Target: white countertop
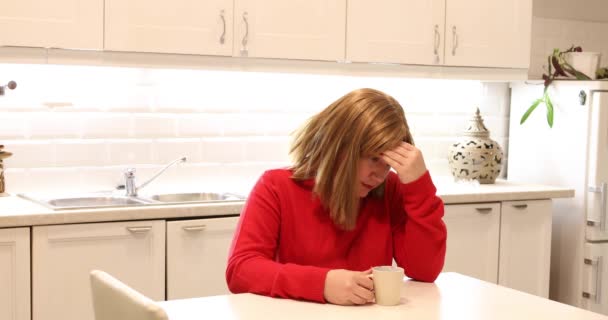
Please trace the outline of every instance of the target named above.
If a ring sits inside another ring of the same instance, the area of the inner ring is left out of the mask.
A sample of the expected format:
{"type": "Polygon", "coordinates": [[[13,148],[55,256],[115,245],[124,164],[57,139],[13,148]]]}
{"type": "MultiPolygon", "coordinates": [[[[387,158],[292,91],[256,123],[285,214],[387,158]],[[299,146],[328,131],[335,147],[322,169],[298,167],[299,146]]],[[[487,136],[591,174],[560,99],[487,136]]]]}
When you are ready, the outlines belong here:
{"type": "MultiPolygon", "coordinates": [[[[96,222],[134,220],[167,219],[189,217],[204,217],[228,215],[238,215],[243,205],[242,201],[206,204],[153,205],[129,207],[80,210],[80,209],[54,211],[41,205],[19,197],[15,195],[0,197],[0,228],[26,226],[96,222]]],[[[524,184],[498,180],[495,184],[481,185],[470,182],[463,182],[455,183],[450,177],[439,178],[433,177],[434,181],[438,189],[438,194],[446,204],[490,202],[514,200],[523,200],[574,197],[574,189],[524,184]]]]}
{"type": "Polygon", "coordinates": [[[570,188],[547,186],[521,183],[498,179],[494,184],[480,184],[470,181],[454,182],[453,178],[449,177],[433,177],[434,182],[438,190],[437,194],[441,197],[445,204],[467,203],[488,202],[519,200],[526,200],[556,198],[568,198],[574,196],[574,189],[570,188]]]}
{"type": "Polygon", "coordinates": [[[165,301],[159,303],[171,320],[227,319],[249,320],[298,319],[337,319],[360,320],[378,319],[387,320],[422,319],[453,320],[457,319],[476,320],[550,319],[554,320],[597,319],[608,319],[608,317],[561,303],[493,284],[455,273],[442,273],[435,283],[425,283],[405,280],[402,292],[401,304],[396,306],[382,306],[371,304],[360,306],[342,306],[273,298],[251,294],[226,295],[179,300],[165,301]]]}

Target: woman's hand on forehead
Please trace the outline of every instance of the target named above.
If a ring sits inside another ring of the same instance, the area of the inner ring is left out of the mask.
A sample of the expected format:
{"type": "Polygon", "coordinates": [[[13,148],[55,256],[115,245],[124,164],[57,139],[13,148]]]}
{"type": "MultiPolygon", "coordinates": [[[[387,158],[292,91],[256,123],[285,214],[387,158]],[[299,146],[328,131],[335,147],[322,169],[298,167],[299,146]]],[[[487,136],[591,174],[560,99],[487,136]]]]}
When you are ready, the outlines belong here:
{"type": "Polygon", "coordinates": [[[406,142],[402,142],[401,144],[394,148],[381,153],[381,158],[396,171],[402,183],[406,184],[415,181],[427,171],[421,151],[414,146],[406,142]]]}

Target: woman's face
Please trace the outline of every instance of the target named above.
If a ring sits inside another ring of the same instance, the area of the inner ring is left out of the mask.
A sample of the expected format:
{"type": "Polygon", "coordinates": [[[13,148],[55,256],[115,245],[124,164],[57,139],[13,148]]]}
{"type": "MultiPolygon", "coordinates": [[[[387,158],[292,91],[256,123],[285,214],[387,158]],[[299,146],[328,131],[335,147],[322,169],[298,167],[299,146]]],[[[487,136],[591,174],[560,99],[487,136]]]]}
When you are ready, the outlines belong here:
{"type": "Polygon", "coordinates": [[[359,197],[365,197],[373,189],[380,185],[385,179],[391,167],[378,155],[359,158],[358,169],[358,193],[359,197]]]}

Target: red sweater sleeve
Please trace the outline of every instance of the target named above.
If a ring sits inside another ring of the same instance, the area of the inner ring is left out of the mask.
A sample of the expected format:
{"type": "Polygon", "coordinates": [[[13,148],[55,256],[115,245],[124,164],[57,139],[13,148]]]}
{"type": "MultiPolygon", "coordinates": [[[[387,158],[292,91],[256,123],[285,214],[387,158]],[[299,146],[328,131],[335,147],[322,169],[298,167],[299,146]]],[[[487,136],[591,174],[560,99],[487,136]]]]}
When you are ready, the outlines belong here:
{"type": "Polygon", "coordinates": [[[326,302],[323,295],[326,275],[330,269],[318,267],[276,262],[276,255],[279,238],[281,220],[280,199],[278,192],[279,188],[271,171],[265,173],[259,180],[250,194],[241,214],[240,220],[232,242],[226,273],[226,279],[229,289],[234,293],[240,293],[247,292],[277,297],[307,300],[321,302],[326,302]]]}
{"type": "Polygon", "coordinates": [[[443,268],[446,250],[447,229],[442,219],[444,212],[444,206],[442,200],[436,196],[436,189],[431,179],[428,171],[422,176],[409,184],[402,184],[395,174],[389,183],[393,184],[391,189],[397,193],[392,201],[391,219],[393,238],[394,257],[398,265],[403,267],[407,276],[417,280],[431,282],[435,280],[443,268]]]}

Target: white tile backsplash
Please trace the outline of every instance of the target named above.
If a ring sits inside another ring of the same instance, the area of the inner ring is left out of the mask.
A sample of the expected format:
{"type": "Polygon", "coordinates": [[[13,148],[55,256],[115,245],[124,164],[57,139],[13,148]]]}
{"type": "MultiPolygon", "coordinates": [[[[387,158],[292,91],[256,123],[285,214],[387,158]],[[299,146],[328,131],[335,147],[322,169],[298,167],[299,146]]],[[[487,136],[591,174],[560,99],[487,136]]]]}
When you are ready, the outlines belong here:
{"type": "Polygon", "coordinates": [[[196,70],[146,69],[43,65],[0,65],[0,74],[15,75],[19,88],[0,98],[0,141],[14,156],[5,160],[8,192],[19,192],[66,186],[80,191],[110,189],[122,181],[125,167],[137,167],[137,181],[144,182],[170,161],[183,156],[189,158],[186,163],[170,169],[146,189],[159,190],[172,184],[193,190],[200,189],[248,190],[264,170],[289,164],[288,150],[291,133],[302,125],[308,118],[351,90],[363,87],[376,88],[394,96],[403,106],[416,142],[423,151],[427,165],[434,175],[447,173],[447,147],[464,129],[475,108],[479,107],[494,140],[503,141],[507,135],[509,89],[505,82],[482,83],[468,80],[443,80],[276,73],[196,70]]]}
{"type": "Polygon", "coordinates": [[[127,139],[123,140],[108,140],[108,165],[130,165],[132,166],[140,164],[149,164],[158,162],[153,151],[154,141],[152,140],[144,140],[127,139]]]}
{"type": "Polygon", "coordinates": [[[202,141],[202,156],[203,162],[216,163],[236,163],[245,161],[245,140],[241,138],[204,138],[202,141]]]}
{"type": "Polygon", "coordinates": [[[245,158],[247,162],[271,162],[276,161],[285,162],[289,162],[289,155],[288,157],[290,139],[286,136],[284,137],[261,137],[249,138],[244,141],[244,146],[245,158]]]}
{"type": "Polygon", "coordinates": [[[80,138],[83,130],[83,122],[80,114],[59,112],[37,112],[31,114],[28,118],[28,124],[26,134],[28,136],[35,139],[46,138],[80,138]]]}
{"type": "Polygon", "coordinates": [[[177,137],[176,119],[173,114],[138,114],[133,114],[133,136],[139,138],[152,138],[173,137],[177,137]]]}
{"type": "Polygon", "coordinates": [[[5,164],[5,168],[21,168],[44,167],[54,167],[56,164],[56,156],[55,145],[52,141],[22,140],[6,140],[2,142],[5,146],[4,150],[13,153],[13,155],[3,161],[5,164]]]}
{"type": "Polygon", "coordinates": [[[133,119],[126,113],[82,113],[81,120],[83,124],[82,133],[82,137],[86,139],[111,138],[119,138],[132,137],[134,136],[132,128],[133,126],[133,119]]]}
{"type": "Polygon", "coordinates": [[[88,139],[90,140],[79,140],[75,141],[71,140],[60,140],[55,143],[56,159],[55,157],[56,166],[67,167],[98,166],[105,166],[109,164],[108,153],[108,148],[105,142],[96,140],[88,139]]]}
{"type": "Polygon", "coordinates": [[[14,113],[2,112],[0,115],[0,139],[24,139],[26,131],[25,129],[26,121],[26,113],[14,113]]]}
{"type": "Polygon", "coordinates": [[[197,163],[202,162],[202,141],[198,138],[190,138],[186,139],[160,139],[155,141],[154,146],[154,152],[156,155],[156,159],[161,163],[166,163],[182,157],[186,157],[188,163],[197,163]]]}

